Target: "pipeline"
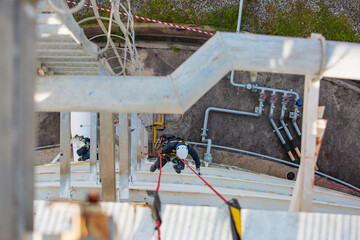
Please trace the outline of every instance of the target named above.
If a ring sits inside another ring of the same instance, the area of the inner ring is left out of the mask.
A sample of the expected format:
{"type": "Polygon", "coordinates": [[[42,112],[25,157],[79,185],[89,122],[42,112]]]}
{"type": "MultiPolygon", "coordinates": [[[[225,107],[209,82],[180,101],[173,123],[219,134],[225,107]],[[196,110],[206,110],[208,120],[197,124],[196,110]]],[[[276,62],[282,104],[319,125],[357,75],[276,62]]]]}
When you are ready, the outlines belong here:
{"type": "Polygon", "coordinates": [[[281,104],[282,104],[281,116],[280,117],[280,122],[282,125],[293,147],[299,158],[301,157],[301,154],[290,132],[288,128],[287,127],[286,123],[284,121],[284,117],[286,109],[286,106],[290,99],[289,98],[286,94],[284,94],[282,100],[281,104]]]}
{"type": "Polygon", "coordinates": [[[277,95],[275,94],[273,94],[271,98],[271,104],[270,109],[269,120],[275,131],[277,135],[284,147],[292,162],[295,162],[295,159],[288,146],[279,130],[279,129],[276,125],[273,119],[273,115],[275,107],[275,103],[277,100],[277,95]]]}
{"type": "Polygon", "coordinates": [[[44,149],[51,148],[59,147],[60,145],[61,144],[57,144],[55,145],[50,145],[38,147],[34,148],[35,151],[38,150],[44,149]]]}
{"type": "Polygon", "coordinates": [[[201,133],[202,138],[201,141],[203,142],[207,142],[207,148],[206,152],[204,156],[204,160],[206,167],[212,161],[212,157],[210,152],[212,143],[211,139],[206,139],[207,135],[207,127],[209,115],[210,111],[229,113],[247,116],[260,117],[262,114],[263,108],[263,104],[265,100],[260,97],[259,100],[259,105],[258,109],[256,113],[241,111],[211,107],[207,108],[207,109],[205,113],[204,124],[202,130],[202,135],[201,133]]]}
{"type": "MultiPolygon", "coordinates": [[[[300,165],[295,163],[276,158],[269,156],[252,152],[244,150],[228,147],[217,145],[212,145],[213,148],[221,149],[230,151],[237,152],[254,156],[269,160],[293,167],[298,168],[300,167],[300,165]]],[[[350,188],[351,188],[357,191],[360,191],[360,188],[358,188],[348,183],[334,177],[328,175],[317,170],[314,171],[316,175],[321,176],[350,188]]],[[[187,142],[195,146],[206,146],[208,145],[204,143],[192,142],[187,142]]]]}
{"type": "Polygon", "coordinates": [[[233,86],[240,88],[256,91],[260,90],[262,92],[269,91],[276,94],[276,93],[280,93],[287,96],[294,96],[295,98],[294,110],[292,118],[292,123],[299,137],[300,136],[301,138],[301,132],[296,122],[299,115],[299,109],[298,111],[299,106],[296,104],[298,100],[300,98],[297,92],[290,90],[291,91],[276,89],[258,86],[254,83],[256,81],[257,74],[250,74],[252,75],[250,78],[251,82],[253,82],[253,83],[243,84],[235,83],[234,80],[234,75],[232,71],[230,78],[230,81],[233,86]]]}

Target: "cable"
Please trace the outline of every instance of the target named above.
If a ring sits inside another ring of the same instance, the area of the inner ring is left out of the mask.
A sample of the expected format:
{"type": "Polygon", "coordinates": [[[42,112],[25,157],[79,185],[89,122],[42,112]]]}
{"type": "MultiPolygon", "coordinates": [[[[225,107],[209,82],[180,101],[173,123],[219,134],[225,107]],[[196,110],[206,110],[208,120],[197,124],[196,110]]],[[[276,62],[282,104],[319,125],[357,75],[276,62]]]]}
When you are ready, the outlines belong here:
{"type": "Polygon", "coordinates": [[[165,125],[162,127],[174,127],[178,125],[182,122],[184,115],[183,113],[182,116],[179,122],[173,125],[165,125]]]}
{"type": "MultiPolygon", "coordinates": [[[[280,163],[297,168],[299,168],[299,164],[294,163],[276,158],[256,153],[244,150],[228,147],[217,145],[211,145],[213,149],[214,148],[222,149],[251,155],[263,158],[272,161],[280,163]]],[[[360,191],[360,188],[358,188],[348,183],[336,178],[316,170],[314,174],[328,178],[328,179],[336,182],[343,185],[357,190],[358,191],[360,191]]],[[[191,142],[187,142],[196,146],[207,146],[207,144],[203,143],[191,142]]]]}
{"type": "Polygon", "coordinates": [[[156,192],[158,192],[160,187],[160,183],[162,170],[162,158],[160,154],[159,153],[160,160],[160,164],[159,175],[158,182],[156,190],[156,192]]]}
{"type": "Polygon", "coordinates": [[[316,180],[315,179],[315,183],[321,183],[323,184],[332,186],[341,188],[355,191],[360,192],[360,190],[346,187],[334,184],[324,182],[316,180]]]}
{"type": "Polygon", "coordinates": [[[194,168],[192,168],[182,159],[176,154],[175,154],[186,166],[200,178],[208,187],[212,190],[227,204],[227,200],[219,193],[209,184],[198,174],[197,174],[195,170],[192,169],[194,168]]]}
{"type": "Polygon", "coordinates": [[[38,153],[51,151],[60,150],[60,148],[54,148],[52,149],[48,149],[44,150],[34,151],[38,153]]]}
{"type": "MultiPolygon", "coordinates": [[[[111,36],[112,24],[113,20],[113,16],[114,10],[113,12],[114,7],[114,3],[112,3],[111,8],[112,6],[112,10],[110,14],[109,23],[107,34],[107,41],[106,45],[102,50],[95,52],[90,51],[87,49],[86,51],[90,53],[91,54],[95,55],[99,55],[105,52],[105,50],[106,52],[109,46],[111,40],[112,42],[111,36]]],[[[100,20],[97,19],[100,25],[100,20]]],[[[104,33],[106,32],[105,30],[104,33]]]]}
{"type": "Polygon", "coordinates": [[[85,3],[86,0],[81,0],[76,7],[68,9],[61,9],[57,7],[53,4],[51,0],[47,0],[48,3],[53,10],[58,13],[63,14],[70,14],[74,13],[78,11],[82,8],[85,3]]]}
{"type": "MultiPolygon", "coordinates": [[[[158,181],[157,187],[156,190],[157,193],[159,191],[161,178],[162,168],[162,158],[160,154],[159,153],[158,151],[159,156],[160,160],[159,176],[158,181]]],[[[158,235],[158,240],[161,240],[161,236],[160,229],[161,222],[159,218],[158,220],[157,218],[156,223],[158,235]]]]}

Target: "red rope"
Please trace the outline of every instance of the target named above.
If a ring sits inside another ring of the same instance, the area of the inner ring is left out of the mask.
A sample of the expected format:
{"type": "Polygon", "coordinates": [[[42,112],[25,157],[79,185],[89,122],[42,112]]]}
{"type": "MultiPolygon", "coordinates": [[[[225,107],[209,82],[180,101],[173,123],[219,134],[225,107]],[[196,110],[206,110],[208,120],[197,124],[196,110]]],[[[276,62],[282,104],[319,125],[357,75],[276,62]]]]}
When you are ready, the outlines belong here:
{"type": "Polygon", "coordinates": [[[323,184],[332,186],[346,189],[360,192],[359,190],[355,189],[342,186],[329,183],[327,183],[320,181],[316,180],[315,183],[322,183],[323,184]]]}
{"type": "Polygon", "coordinates": [[[209,184],[198,174],[197,174],[195,170],[192,169],[194,168],[192,168],[183,160],[177,155],[176,155],[186,166],[192,170],[192,172],[194,172],[207,186],[212,190],[226,203],[227,203],[227,200],[220,194],[209,184]]]}
{"type": "Polygon", "coordinates": [[[157,229],[158,233],[158,240],[161,240],[160,226],[160,220],[156,220],[157,229]]]}
{"type": "MultiPolygon", "coordinates": [[[[161,172],[162,168],[162,158],[158,151],[157,153],[159,154],[160,162],[159,175],[158,182],[156,190],[156,192],[158,192],[160,187],[161,176],[162,170],[161,172]]],[[[160,227],[160,221],[158,218],[156,221],[158,236],[158,240],[161,240],[160,227]]]]}
{"type": "Polygon", "coordinates": [[[160,152],[160,150],[156,150],[148,153],[145,153],[145,155],[148,155],[155,152],[158,153],[160,152]]]}
{"type": "Polygon", "coordinates": [[[159,153],[160,160],[160,164],[159,175],[158,182],[156,190],[156,192],[158,192],[160,185],[161,176],[162,170],[161,172],[162,168],[162,158],[160,154],[159,153]]]}

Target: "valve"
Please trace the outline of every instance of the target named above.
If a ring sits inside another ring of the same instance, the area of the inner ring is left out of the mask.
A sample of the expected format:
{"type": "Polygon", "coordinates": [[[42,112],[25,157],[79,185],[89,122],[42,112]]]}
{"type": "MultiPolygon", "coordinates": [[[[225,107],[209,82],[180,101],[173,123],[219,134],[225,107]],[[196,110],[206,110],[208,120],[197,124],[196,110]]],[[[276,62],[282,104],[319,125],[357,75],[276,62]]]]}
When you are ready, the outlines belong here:
{"type": "Polygon", "coordinates": [[[271,101],[276,102],[277,102],[279,97],[277,96],[279,95],[273,94],[271,97],[271,101]]]}
{"type": "Polygon", "coordinates": [[[299,108],[300,107],[303,105],[303,102],[301,98],[299,98],[298,100],[297,98],[296,104],[299,108]]]}
{"type": "Polygon", "coordinates": [[[212,155],[209,153],[205,153],[204,156],[204,162],[206,167],[208,167],[208,166],[212,161],[212,155]]]}
{"type": "Polygon", "coordinates": [[[265,101],[267,97],[267,94],[265,92],[261,92],[263,93],[260,93],[260,99],[259,100],[265,101]]]}
{"type": "Polygon", "coordinates": [[[288,96],[283,96],[282,101],[283,104],[285,104],[289,103],[290,99],[288,96]]]}

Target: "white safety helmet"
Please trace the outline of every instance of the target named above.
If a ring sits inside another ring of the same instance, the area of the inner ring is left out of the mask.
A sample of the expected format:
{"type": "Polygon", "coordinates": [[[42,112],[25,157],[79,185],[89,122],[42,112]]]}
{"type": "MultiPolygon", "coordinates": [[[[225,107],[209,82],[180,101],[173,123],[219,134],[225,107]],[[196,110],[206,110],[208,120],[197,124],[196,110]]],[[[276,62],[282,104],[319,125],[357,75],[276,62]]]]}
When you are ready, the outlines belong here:
{"type": "Polygon", "coordinates": [[[186,158],[188,154],[188,147],[184,144],[179,144],[176,148],[176,154],[179,158],[183,159],[187,159],[186,158]]]}

